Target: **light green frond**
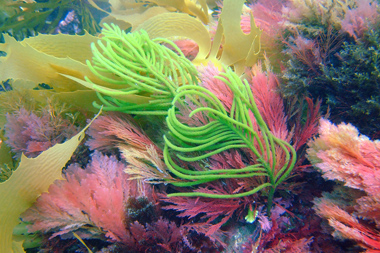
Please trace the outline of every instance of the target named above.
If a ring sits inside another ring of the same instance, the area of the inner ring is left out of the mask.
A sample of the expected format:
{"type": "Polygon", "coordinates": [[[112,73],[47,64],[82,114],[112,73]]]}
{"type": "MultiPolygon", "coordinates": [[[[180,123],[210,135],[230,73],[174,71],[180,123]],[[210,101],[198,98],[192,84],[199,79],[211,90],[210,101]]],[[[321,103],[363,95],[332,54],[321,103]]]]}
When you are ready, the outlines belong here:
{"type": "Polygon", "coordinates": [[[209,194],[196,192],[168,194],[171,196],[201,196],[215,198],[228,198],[246,196],[257,192],[267,187],[271,187],[270,202],[277,185],[284,181],[294,166],[296,159],[296,152],[290,144],[274,136],[269,130],[261,116],[255,102],[250,86],[246,81],[242,82],[232,69],[226,69],[226,73],[221,73],[217,78],[225,83],[230,88],[234,95],[230,113],[226,111],[221,102],[215,95],[205,88],[195,85],[188,85],[178,88],[178,92],[173,101],[173,106],[169,110],[167,122],[170,131],[168,136],[165,136],[165,143],[164,156],[166,164],[172,173],[184,181],[179,183],[173,183],[177,186],[190,186],[221,179],[263,176],[267,177],[267,183],[262,184],[247,192],[225,195],[209,194]],[[241,169],[198,171],[182,168],[177,165],[178,161],[189,162],[199,161],[227,150],[249,148],[256,157],[257,163],[241,169]],[[190,126],[178,120],[176,101],[189,101],[199,106],[191,111],[189,118],[201,112],[209,118],[209,122],[202,126],[190,126]],[[282,149],[286,159],[279,155],[278,148],[282,149]],[[256,124],[259,129],[255,128],[256,124]]]}
{"type": "Polygon", "coordinates": [[[102,32],[104,37],[96,44],[92,44],[93,57],[92,62],[87,61],[88,66],[94,74],[102,80],[110,84],[112,87],[104,87],[94,84],[87,77],[86,81],[92,83],[93,89],[97,91],[99,98],[104,105],[104,110],[115,111],[119,111],[136,114],[166,114],[176,93],[177,88],[182,85],[194,85],[198,83],[197,71],[190,61],[184,57],[182,53],[172,41],[162,38],[150,39],[147,33],[143,30],[131,33],[126,33],[117,26],[104,24],[105,26],[102,32]],[[127,101],[116,98],[118,96],[132,94],[149,98],[148,103],[135,103],[132,101],[127,101]],[[174,48],[174,51],[163,45],[162,42],[174,48]]]}

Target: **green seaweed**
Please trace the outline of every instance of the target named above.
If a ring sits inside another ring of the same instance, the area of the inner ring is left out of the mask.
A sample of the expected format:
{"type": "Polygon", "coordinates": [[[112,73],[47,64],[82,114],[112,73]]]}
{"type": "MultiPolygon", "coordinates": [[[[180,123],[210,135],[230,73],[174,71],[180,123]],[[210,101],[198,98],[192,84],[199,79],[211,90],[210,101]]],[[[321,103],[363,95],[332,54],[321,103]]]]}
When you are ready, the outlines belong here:
{"type": "MultiPolygon", "coordinates": [[[[54,33],[59,23],[69,11],[74,10],[78,16],[81,30],[85,30],[91,34],[97,34],[100,30],[99,20],[101,19],[100,11],[95,9],[91,4],[86,1],[80,0],[51,0],[49,1],[40,1],[28,3],[21,1],[6,1],[4,4],[3,10],[0,14],[0,20],[2,20],[0,27],[0,33],[7,32],[19,40],[20,40],[26,37],[33,36],[38,33],[54,33]]],[[[108,4],[108,0],[99,0],[100,4],[104,5],[108,4]]]]}
{"type": "Polygon", "coordinates": [[[362,41],[358,41],[354,43],[345,42],[339,54],[340,61],[335,64],[328,65],[324,72],[324,79],[330,87],[330,93],[326,95],[327,99],[326,103],[331,107],[331,113],[335,115],[339,115],[339,119],[346,122],[350,122],[358,128],[360,132],[366,135],[372,135],[377,132],[380,127],[380,90],[379,86],[380,80],[380,34],[378,30],[370,30],[362,41]]]}
{"type": "Polygon", "coordinates": [[[355,125],[363,134],[376,138],[380,125],[380,91],[379,87],[380,77],[380,45],[380,34],[375,28],[368,31],[362,40],[353,41],[345,37],[339,38],[345,41],[335,50],[329,53],[331,58],[327,61],[323,61],[318,65],[316,65],[316,71],[311,71],[309,67],[293,56],[287,63],[287,70],[282,76],[285,82],[282,88],[283,93],[286,97],[301,96],[309,94],[313,97],[317,97],[322,98],[322,109],[325,113],[329,112],[331,120],[335,123],[343,122],[349,122],[355,125]]]}
{"type": "Polygon", "coordinates": [[[295,165],[297,155],[294,149],[289,143],[274,136],[269,130],[258,110],[250,87],[247,81],[242,82],[235,72],[230,69],[226,69],[226,73],[222,73],[215,77],[224,82],[234,93],[231,112],[227,112],[219,99],[211,92],[205,88],[194,85],[189,85],[178,88],[178,93],[173,101],[173,106],[168,112],[167,123],[170,131],[168,135],[164,137],[165,141],[164,156],[165,162],[171,172],[184,182],[172,182],[176,186],[185,187],[194,186],[216,180],[225,179],[255,177],[268,177],[267,181],[246,192],[227,194],[213,194],[194,191],[168,194],[169,197],[177,196],[221,198],[232,198],[248,196],[268,187],[270,188],[268,200],[268,214],[271,207],[275,188],[286,179],[295,165]],[[256,164],[239,169],[204,170],[204,171],[185,169],[175,163],[176,159],[186,163],[200,161],[227,150],[249,148],[256,158],[256,164]],[[202,113],[210,119],[207,124],[200,126],[190,126],[179,121],[176,115],[176,102],[181,101],[182,97],[186,97],[186,101],[190,100],[198,107],[190,112],[189,118],[198,113],[202,113]],[[254,127],[256,123],[261,131],[256,131],[254,127]],[[249,116],[252,112],[255,121],[249,116]],[[280,155],[284,151],[285,158],[280,155]]]}
{"type": "Polygon", "coordinates": [[[86,76],[86,81],[90,84],[89,87],[96,91],[103,105],[94,103],[95,107],[99,108],[102,106],[105,111],[120,111],[125,113],[134,114],[166,115],[173,99],[177,92],[177,88],[181,85],[194,84],[198,83],[198,74],[193,64],[187,59],[176,45],[172,41],[162,38],[150,39],[147,33],[143,30],[131,33],[126,33],[117,26],[104,24],[106,26],[101,33],[105,36],[95,44],[91,45],[93,56],[92,62],[87,61],[87,65],[96,76],[116,88],[113,89],[95,84],[86,76]],[[141,103],[127,99],[121,98],[132,95],[145,101],[141,103]],[[160,43],[166,43],[172,46],[175,50],[174,52],[160,43]]]}

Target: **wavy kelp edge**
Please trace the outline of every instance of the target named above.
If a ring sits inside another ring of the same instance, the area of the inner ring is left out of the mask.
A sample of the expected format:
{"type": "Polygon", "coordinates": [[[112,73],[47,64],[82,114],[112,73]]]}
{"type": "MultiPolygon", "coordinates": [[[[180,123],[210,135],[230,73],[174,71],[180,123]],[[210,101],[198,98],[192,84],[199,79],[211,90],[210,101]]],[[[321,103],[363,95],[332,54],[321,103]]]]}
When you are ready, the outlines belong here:
{"type": "Polygon", "coordinates": [[[144,30],[147,32],[151,39],[158,38],[165,38],[182,37],[194,40],[199,47],[199,52],[192,64],[198,65],[202,64],[206,65],[210,61],[221,68],[222,65],[233,66],[238,75],[243,74],[245,66],[252,66],[257,62],[261,47],[260,39],[262,31],[256,25],[252,14],[250,17],[251,31],[248,35],[242,31],[240,23],[242,10],[245,2],[244,0],[235,1],[229,0],[224,0],[223,7],[218,22],[216,33],[212,41],[207,28],[198,20],[188,15],[179,13],[165,13],[157,15],[149,19],[137,27],[135,31],[144,30]],[[219,50],[222,46],[222,50],[221,55],[219,50]]]}
{"type": "Polygon", "coordinates": [[[13,229],[19,222],[19,217],[23,212],[29,208],[42,192],[46,192],[51,184],[58,179],[63,179],[61,175],[62,169],[69,160],[76,149],[84,137],[84,132],[91,124],[101,112],[101,110],[83,130],[69,140],[62,144],[57,144],[45,151],[35,158],[27,158],[23,154],[18,168],[7,181],[0,183],[0,195],[3,196],[0,202],[0,223],[2,224],[0,228],[0,252],[22,252],[20,247],[21,243],[13,241],[12,237],[13,229]]]}
{"type": "Polygon", "coordinates": [[[101,24],[108,23],[108,24],[113,23],[118,25],[121,29],[125,30],[131,28],[133,32],[138,26],[147,20],[160,14],[170,12],[183,13],[189,16],[192,16],[207,25],[210,21],[210,17],[208,4],[206,0],[191,1],[185,0],[178,0],[174,1],[170,0],[161,0],[128,2],[118,0],[114,1],[110,1],[111,8],[111,12],[105,11],[98,6],[92,1],[88,2],[93,5],[93,7],[106,13],[108,15],[100,21],[101,24]]]}
{"type": "Polygon", "coordinates": [[[5,52],[6,56],[0,58],[0,81],[4,81],[8,79],[23,79],[28,81],[32,81],[37,84],[42,83],[49,84],[56,92],[83,90],[87,88],[58,74],[59,73],[70,75],[83,79],[85,75],[90,77],[99,83],[102,83],[92,73],[85,64],[85,59],[91,58],[92,54],[90,44],[97,41],[97,37],[88,34],[81,36],[75,36],[59,34],[60,35],[46,35],[40,34],[36,37],[26,39],[20,42],[6,34],[4,35],[5,43],[0,44],[0,50],[5,52]]]}

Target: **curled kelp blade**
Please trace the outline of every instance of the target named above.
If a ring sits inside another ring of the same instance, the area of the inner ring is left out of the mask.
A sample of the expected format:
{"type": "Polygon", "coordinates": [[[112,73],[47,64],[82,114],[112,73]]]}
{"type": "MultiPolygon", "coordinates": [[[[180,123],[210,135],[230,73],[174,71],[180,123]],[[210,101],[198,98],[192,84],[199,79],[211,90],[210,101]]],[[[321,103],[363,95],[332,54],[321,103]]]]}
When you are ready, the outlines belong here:
{"type": "Polygon", "coordinates": [[[210,51],[211,47],[211,38],[209,32],[205,26],[197,19],[186,14],[180,13],[164,13],[155,16],[151,18],[136,28],[136,31],[145,30],[148,34],[151,39],[158,38],[186,38],[190,39],[194,41],[198,44],[199,48],[199,52],[196,58],[202,59],[206,59],[210,51]],[[157,27],[157,23],[162,24],[157,27]]]}
{"type": "Polygon", "coordinates": [[[129,29],[134,30],[140,25],[151,18],[155,16],[160,14],[170,12],[166,8],[158,6],[153,7],[146,9],[138,10],[134,9],[121,11],[119,10],[114,10],[106,17],[101,21],[104,23],[110,24],[112,23],[119,26],[121,29],[125,30],[129,29]]]}
{"type": "Polygon", "coordinates": [[[245,66],[251,66],[258,61],[256,57],[260,50],[260,41],[261,31],[255,24],[253,16],[251,14],[251,30],[249,34],[245,34],[242,30],[240,25],[242,9],[245,1],[243,0],[238,0],[230,1],[224,1],[222,11],[218,22],[221,22],[221,26],[216,33],[222,32],[224,37],[223,50],[220,60],[224,65],[230,66],[239,62],[245,59],[245,66]]]}
{"type": "MultiPolygon", "coordinates": [[[[119,26],[122,30],[130,29],[133,31],[141,24],[159,14],[170,12],[183,13],[192,16],[196,18],[205,24],[209,24],[210,18],[209,9],[206,0],[156,0],[140,1],[130,0],[122,1],[120,0],[110,1],[111,7],[111,12],[103,10],[96,5],[93,1],[89,1],[94,7],[108,14],[109,15],[100,22],[109,24],[113,23],[119,26]]],[[[160,20],[160,25],[167,20],[160,20]]]]}
{"type": "Polygon", "coordinates": [[[202,64],[206,65],[210,60],[214,65],[222,67],[222,65],[232,66],[239,75],[243,73],[245,67],[253,66],[257,62],[259,53],[261,49],[260,39],[261,35],[261,31],[256,25],[251,14],[251,33],[245,34],[242,30],[240,24],[242,10],[245,0],[224,0],[222,11],[218,21],[218,26],[212,42],[207,28],[197,19],[188,15],[180,13],[165,13],[154,16],[139,26],[136,30],[142,29],[147,31],[151,38],[163,37],[166,38],[184,37],[195,41],[199,47],[199,52],[193,63],[197,65],[202,64]],[[218,51],[222,49],[221,55],[218,51]]]}

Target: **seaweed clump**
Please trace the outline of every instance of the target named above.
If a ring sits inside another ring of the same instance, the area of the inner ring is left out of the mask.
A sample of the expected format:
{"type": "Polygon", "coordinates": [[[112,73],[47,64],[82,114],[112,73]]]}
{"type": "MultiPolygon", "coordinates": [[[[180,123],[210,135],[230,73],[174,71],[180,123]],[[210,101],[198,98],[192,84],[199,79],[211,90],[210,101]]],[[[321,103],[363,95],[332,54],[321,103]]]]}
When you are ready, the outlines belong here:
{"type": "Polygon", "coordinates": [[[290,97],[294,95],[309,94],[313,97],[318,97],[323,99],[322,110],[325,112],[329,111],[332,121],[336,123],[345,122],[350,122],[358,128],[362,133],[375,138],[379,128],[380,112],[380,91],[378,85],[380,81],[379,63],[380,45],[379,47],[380,37],[379,31],[374,30],[368,30],[362,39],[355,41],[340,34],[332,32],[311,40],[303,38],[304,42],[296,44],[300,41],[300,35],[290,47],[290,59],[287,63],[288,68],[283,77],[287,84],[282,87],[285,96],[290,97]],[[322,47],[330,42],[330,49],[323,51],[322,47]],[[304,44],[311,44],[308,46],[304,44]]]}
{"type": "Polygon", "coordinates": [[[322,107],[323,113],[329,113],[333,123],[349,122],[356,126],[360,132],[373,138],[377,138],[379,114],[379,90],[377,86],[379,75],[378,67],[379,39],[379,34],[378,30],[380,22],[379,8],[378,1],[367,0],[359,1],[303,1],[291,0],[292,4],[283,9],[287,12],[288,21],[285,25],[286,29],[284,33],[284,51],[287,57],[283,62],[286,68],[282,75],[284,82],[281,88],[283,96],[294,101],[309,96],[323,99],[322,107]]]}
{"type": "MultiPolygon", "coordinates": [[[[78,0],[57,0],[49,1],[39,0],[31,2],[4,0],[4,7],[0,7],[0,20],[2,21],[0,27],[0,33],[9,33],[17,39],[21,40],[26,37],[34,36],[38,33],[45,33],[50,34],[57,33],[82,34],[86,31],[93,35],[100,31],[99,21],[105,14],[90,3],[90,2],[78,0]]],[[[107,0],[98,0],[97,3],[101,6],[107,8],[109,5],[107,0]]]]}
{"type": "MultiPolygon", "coordinates": [[[[328,98],[326,102],[331,108],[331,114],[334,115],[334,121],[340,121],[350,122],[359,128],[360,132],[370,136],[376,133],[380,126],[380,91],[379,87],[380,77],[380,73],[379,69],[380,65],[380,35],[379,31],[371,30],[365,35],[364,40],[353,43],[345,42],[338,54],[339,61],[334,64],[327,65],[323,77],[328,87],[328,95],[323,96],[328,98]]],[[[311,92],[321,94],[322,89],[311,89],[311,92]]]]}

